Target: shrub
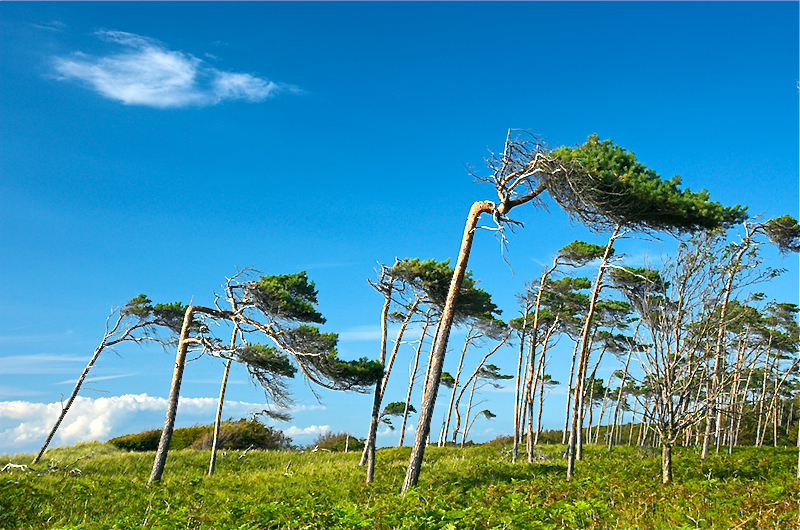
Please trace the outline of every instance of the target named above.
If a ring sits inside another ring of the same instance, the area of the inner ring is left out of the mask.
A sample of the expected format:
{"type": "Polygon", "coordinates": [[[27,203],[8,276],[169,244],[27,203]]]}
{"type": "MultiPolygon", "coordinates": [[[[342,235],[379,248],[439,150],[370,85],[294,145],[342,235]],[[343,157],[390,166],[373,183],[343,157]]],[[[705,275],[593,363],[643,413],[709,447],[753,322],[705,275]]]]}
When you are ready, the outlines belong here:
{"type": "Polygon", "coordinates": [[[125,435],[111,439],[107,442],[121,449],[131,451],[154,451],[157,449],[162,430],[152,430],[139,433],[125,435]]]}
{"type": "MultiPolygon", "coordinates": [[[[250,420],[241,419],[236,421],[230,419],[222,423],[220,430],[220,442],[218,447],[224,449],[248,449],[251,445],[256,449],[273,450],[288,449],[292,448],[292,440],[281,431],[270,426],[266,426],[255,418],[250,420]]],[[[175,429],[170,442],[170,450],[178,450],[187,448],[202,449],[211,449],[213,441],[213,425],[197,426],[175,429]]],[[[151,430],[143,432],[116,437],[107,442],[123,450],[142,452],[157,450],[162,430],[151,430]]]]}
{"type": "Polygon", "coordinates": [[[366,439],[360,439],[353,436],[346,432],[335,433],[328,431],[317,436],[311,446],[315,446],[321,449],[332,451],[343,452],[346,446],[350,450],[360,450],[364,448],[366,439]]]}
{"type": "MultiPolygon", "coordinates": [[[[266,425],[254,418],[250,420],[241,419],[237,421],[228,420],[220,425],[218,448],[227,449],[236,449],[245,450],[251,446],[258,449],[267,450],[284,450],[292,448],[292,439],[284,435],[282,431],[266,425]]],[[[213,425],[192,443],[191,447],[195,449],[211,449],[213,444],[213,425]]]]}

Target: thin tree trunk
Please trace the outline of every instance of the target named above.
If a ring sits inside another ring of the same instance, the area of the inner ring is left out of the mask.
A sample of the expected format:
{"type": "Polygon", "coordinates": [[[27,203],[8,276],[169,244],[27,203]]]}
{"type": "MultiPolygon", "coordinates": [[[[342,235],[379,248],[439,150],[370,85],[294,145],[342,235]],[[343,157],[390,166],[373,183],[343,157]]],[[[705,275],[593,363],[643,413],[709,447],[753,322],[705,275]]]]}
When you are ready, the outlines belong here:
{"type": "Polygon", "coordinates": [[[617,224],[606,247],[591,294],[590,303],[580,342],[580,346],[578,358],[578,369],[579,379],[574,386],[579,389],[579,393],[573,405],[569,442],[567,448],[567,481],[575,475],[575,464],[578,448],[582,440],[582,422],[580,405],[582,405],[580,397],[583,392],[583,383],[581,374],[585,373],[588,362],[590,331],[592,327],[592,321],[597,301],[602,285],[602,280],[613,246],[614,241],[620,233],[621,225],[617,224]]]}
{"type": "Polygon", "coordinates": [[[367,443],[368,450],[367,461],[367,472],[366,483],[370,484],[374,479],[376,440],[381,405],[392,369],[395,360],[407,326],[416,310],[421,299],[417,298],[408,309],[406,316],[399,329],[391,352],[388,361],[385,366],[384,375],[376,391],[373,410],[373,420],[371,423],[367,443]],[[377,405],[377,414],[376,412],[375,405],[377,405]]]}
{"type": "MultiPolygon", "coordinates": [[[[524,306],[523,325],[520,331],[520,340],[518,362],[515,381],[514,412],[514,426],[512,452],[512,463],[516,462],[518,456],[518,452],[520,437],[521,414],[520,395],[520,389],[523,385],[522,380],[522,371],[527,323],[528,320],[529,306],[527,302],[524,306]]],[[[526,365],[526,375],[527,373],[527,363],[526,365]]]]}
{"type": "Polygon", "coordinates": [[[39,451],[34,458],[31,465],[38,463],[38,462],[46,450],[67,413],[74,401],[81,387],[89,372],[94,365],[97,359],[106,346],[105,342],[107,335],[95,350],[93,355],[80,376],[66,404],[62,406],[61,412],[59,416],[39,451]]]}
{"type": "MultiPolygon", "coordinates": [[[[227,383],[232,362],[232,359],[227,359],[224,370],[215,418],[212,447],[208,473],[209,476],[213,475],[215,468],[216,459],[223,406],[227,383]]],[[[235,339],[232,342],[232,346],[235,339]]]]}
{"type": "Polygon", "coordinates": [[[416,349],[413,363],[413,367],[410,376],[410,380],[405,405],[398,447],[402,447],[404,440],[404,436],[407,422],[409,407],[411,399],[414,382],[418,368],[420,355],[421,351],[429,324],[430,310],[426,314],[426,318],[422,330],[419,343],[416,349]]]}
{"type": "MultiPolygon", "coordinates": [[[[627,375],[630,360],[632,355],[633,348],[632,346],[629,350],[624,367],[623,374],[620,382],[620,386],[617,398],[615,411],[608,442],[608,449],[610,450],[614,442],[613,438],[620,410],[622,397],[627,375]]],[[[636,338],[636,332],[634,332],[634,341],[636,338]]],[[[638,323],[637,325],[637,331],[638,329],[638,323]]]]}
{"type": "Polygon", "coordinates": [[[466,352],[473,338],[473,328],[471,328],[468,334],[461,352],[455,376],[452,390],[445,421],[444,434],[438,446],[446,445],[447,435],[449,431],[449,427],[457,390],[460,377],[466,352]]]}
{"type": "MultiPolygon", "coordinates": [[[[380,324],[381,328],[379,362],[385,366],[388,337],[388,315],[392,300],[392,295],[393,285],[390,278],[389,283],[382,286],[385,290],[383,293],[384,297],[384,302],[382,307],[380,324]]],[[[373,397],[373,404],[368,435],[359,464],[361,467],[368,462],[370,451],[370,443],[377,428],[378,418],[380,411],[380,400],[381,402],[380,390],[384,380],[376,381],[376,385],[373,397]]],[[[381,285],[385,279],[386,269],[384,268],[381,277],[376,285],[381,285]]],[[[369,483],[369,477],[366,482],[369,483]]]]}
{"type": "Polygon", "coordinates": [[[147,485],[160,481],[165,466],[175,421],[186,357],[190,340],[189,336],[196,307],[190,304],[186,310],[181,330],[167,407],[165,421],[151,473],[147,485]]]}
{"type": "Polygon", "coordinates": [[[565,416],[564,425],[562,433],[562,445],[567,443],[567,438],[569,434],[570,408],[572,398],[574,393],[573,386],[575,363],[577,356],[579,341],[576,341],[574,346],[568,386],[567,401],[565,412],[565,416]]]}

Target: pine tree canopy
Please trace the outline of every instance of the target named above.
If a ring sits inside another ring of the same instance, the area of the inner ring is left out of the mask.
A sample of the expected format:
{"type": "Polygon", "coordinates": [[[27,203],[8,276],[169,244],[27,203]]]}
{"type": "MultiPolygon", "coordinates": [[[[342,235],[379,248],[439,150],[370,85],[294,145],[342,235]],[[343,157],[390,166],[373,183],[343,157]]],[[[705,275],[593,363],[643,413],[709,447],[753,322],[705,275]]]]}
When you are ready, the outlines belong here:
{"type": "Polygon", "coordinates": [[[612,140],[600,141],[596,134],[590,136],[584,144],[578,147],[559,147],[549,154],[564,163],[567,170],[553,173],[548,179],[548,189],[552,197],[570,213],[593,229],[606,230],[619,224],[631,229],[663,231],[678,233],[729,226],[746,219],[746,208],[740,206],[724,207],[719,202],[710,202],[708,191],[693,192],[688,189],[680,189],[681,180],[679,175],[665,181],[656,172],[637,161],[634,153],[614,144],[612,140]]]}

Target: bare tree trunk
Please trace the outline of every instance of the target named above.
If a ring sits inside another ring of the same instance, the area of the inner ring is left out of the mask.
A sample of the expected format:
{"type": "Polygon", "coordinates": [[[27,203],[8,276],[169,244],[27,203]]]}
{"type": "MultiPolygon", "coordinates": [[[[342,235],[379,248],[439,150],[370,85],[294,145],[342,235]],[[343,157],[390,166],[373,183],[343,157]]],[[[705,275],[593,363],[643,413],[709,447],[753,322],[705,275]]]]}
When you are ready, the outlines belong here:
{"type": "Polygon", "coordinates": [[[516,462],[518,454],[518,450],[520,438],[520,392],[524,352],[525,338],[529,308],[526,302],[524,308],[523,325],[520,331],[520,343],[518,361],[515,382],[514,411],[514,427],[512,451],[512,463],[516,462]]]}
{"type": "Polygon", "coordinates": [[[370,431],[368,435],[367,445],[368,449],[367,464],[367,474],[366,483],[371,484],[374,478],[375,459],[377,430],[381,405],[392,369],[395,360],[406,328],[412,317],[420,301],[419,297],[412,304],[408,310],[406,316],[399,329],[391,352],[388,361],[385,366],[384,375],[376,389],[373,410],[373,418],[370,425],[370,431]]]}
{"type": "MultiPolygon", "coordinates": [[[[391,277],[388,284],[384,284],[386,269],[384,266],[381,276],[376,285],[383,289],[384,301],[381,314],[381,334],[379,360],[381,364],[385,365],[388,336],[388,314],[392,299],[392,288],[391,277]]],[[[373,404],[370,423],[367,440],[365,444],[359,464],[361,467],[368,462],[370,451],[370,443],[377,428],[378,418],[380,411],[380,404],[381,400],[380,391],[383,381],[377,381],[373,398],[373,404]]],[[[366,482],[369,483],[369,476],[366,482]]]]}
{"type": "Polygon", "coordinates": [[[438,446],[446,445],[447,435],[449,431],[449,427],[457,390],[461,372],[463,367],[464,358],[473,336],[472,333],[474,329],[471,328],[464,343],[457,368],[447,412],[444,429],[444,434],[438,446]]]}
{"type": "Polygon", "coordinates": [[[477,381],[477,377],[473,379],[466,412],[464,421],[465,427],[462,437],[461,446],[462,450],[464,448],[467,435],[468,434],[469,416],[471,410],[473,398],[477,381]]]}
{"type": "Polygon", "coordinates": [[[701,455],[702,462],[708,458],[713,416],[717,421],[713,422],[717,431],[717,443],[719,439],[719,419],[721,418],[717,402],[722,384],[724,356],[723,340],[727,325],[726,321],[728,306],[734,278],[739,269],[740,262],[745,252],[750,246],[750,234],[748,233],[742,244],[741,249],[734,255],[733,266],[730,270],[724,287],[722,300],[720,306],[720,318],[714,354],[714,365],[710,406],[708,410],[706,428],[701,455]]]}
{"type": "Polygon", "coordinates": [[[94,365],[101,352],[105,349],[108,335],[106,335],[101,343],[95,350],[93,355],[80,376],[66,404],[62,406],[61,412],[59,416],[39,451],[33,460],[31,465],[38,463],[44,453],[52,440],[56,432],[74,401],[81,387],[89,372],[94,365]]]}
{"type": "MultiPolygon", "coordinates": [[[[624,367],[623,374],[620,382],[620,386],[617,398],[615,411],[608,442],[608,449],[610,450],[614,442],[613,438],[617,422],[619,415],[624,387],[626,380],[629,364],[632,354],[633,348],[632,346],[629,350],[624,367]]],[[[634,334],[634,341],[636,337],[636,331],[634,334]]],[[[638,329],[638,323],[637,325],[637,331],[638,329]]]]}
{"type": "Polygon", "coordinates": [[[413,363],[413,367],[410,376],[410,380],[405,405],[398,447],[402,447],[404,440],[404,436],[407,422],[409,407],[411,399],[414,382],[418,368],[420,355],[421,351],[429,324],[430,310],[426,314],[426,318],[422,330],[418,346],[417,346],[413,363]]]}
{"type": "MultiPolygon", "coordinates": [[[[109,322],[114,312],[112,311],[106,322],[106,331],[101,342],[97,347],[89,361],[83,370],[66,404],[62,405],[62,409],[59,416],[39,451],[32,461],[31,465],[37,464],[51,442],[54,436],[77,396],[82,385],[103,350],[124,341],[131,340],[137,342],[144,339],[134,337],[133,332],[138,328],[146,327],[148,323],[142,322],[129,326],[123,331],[119,330],[125,317],[121,310],[113,326],[109,330],[109,322]],[[117,338],[111,339],[116,335],[117,338]]],[[[152,339],[155,337],[148,337],[152,339]]]]}
{"type": "MultiPolygon", "coordinates": [[[[536,432],[534,440],[534,445],[538,445],[541,431],[541,420],[543,411],[544,393],[544,367],[541,372],[542,374],[539,379],[540,383],[539,392],[539,404],[537,418],[536,428],[536,432]]],[[[542,356],[543,358],[547,350],[543,350],[542,356]]],[[[545,365],[546,368],[546,362],[545,365]]]]}
{"type": "Polygon", "coordinates": [[[582,374],[585,374],[588,361],[590,334],[595,307],[602,287],[602,280],[613,246],[614,241],[620,232],[622,226],[618,224],[613,231],[600,264],[599,270],[593,287],[585,323],[580,341],[580,346],[578,354],[578,378],[575,385],[580,391],[573,405],[569,442],[567,448],[567,481],[575,475],[575,462],[578,448],[582,440],[582,422],[580,406],[583,389],[582,374]]]}
{"type": "Polygon", "coordinates": [[[494,211],[495,207],[493,203],[486,201],[478,201],[471,207],[467,220],[458,258],[456,264],[435,342],[435,348],[431,359],[429,376],[419,414],[418,425],[407,471],[402,488],[403,493],[417,484],[425,449],[425,442],[430,431],[430,424],[436,399],[449,337],[454,318],[455,303],[462,285],[467,266],[477,224],[478,219],[482,213],[494,211]]]}
{"type": "Polygon", "coordinates": [[[665,484],[671,483],[673,479],[672,452],[672,448],[671,444],[664,442],[662,445],[662,483],[665,484]]]}
{"type": "MultiPolygon", "coordinates": [[[[216,455],[218,448],[219,435],[223,406],[227,383],[232,362],[232,359],[228,359],[225,364],[224,373],[221,385],[215,419],[211,455],[208,473],[209,476],[213,475],[216,461],[216,455]]],[[[234,341],[232,339],[232,347],[234,341]]]]}
{"type": "Polygon", "coordinates": [[[189,342],[189,335],[194,317],[195,306],[189,305],[186,310],[179,340],[165,420],[154,463],[147,485],[160,481],[165,466],[176,417],[182,379],[189,342]]]}
{"type": "Polygon", "coordinates": [[[570,410],[571,401],[574,393],[573,386],[575,363],[577,356],[579,342],[577,340],[574,347],[569,379],[567,397],[567,402],[565,412],[565,416],[564,425],[562,433],[562,444],[566,444],[569,432],[570,410]]]}

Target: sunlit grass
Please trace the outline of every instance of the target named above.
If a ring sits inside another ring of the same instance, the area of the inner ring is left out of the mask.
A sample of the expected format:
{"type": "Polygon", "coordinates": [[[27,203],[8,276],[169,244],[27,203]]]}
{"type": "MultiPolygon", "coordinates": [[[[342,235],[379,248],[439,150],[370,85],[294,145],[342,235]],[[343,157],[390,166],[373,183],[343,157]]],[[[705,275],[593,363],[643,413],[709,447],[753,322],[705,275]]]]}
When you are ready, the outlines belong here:
{"type": "MultiPolygon", "coordinates": [[[[171,452],[162,483],[146,488],[154,453],[128,453],[97,442],[49,451],[38,468],[67,464],[91,452],[93,457],[79,460],[68,470],[49,471],[39,474],[10,469],[0,475],[0,528],[165,528],[241,529],[362,528],[394,529],[461,528],[779,528],[793,527],[797,522],[796,449],[740,448],[731,455],[713,456],[702,466],[695,448],[677,448],[675,458],[675,483],[664,487],[660,482],[660,457],[652,451],[620,446],[609,453],[602,447],[586,446],[586,458],[578,463],[576,480],[566,482],[562,446],[540,446],[532,465],[524,457],[514,465],[503,447],[428,448],[419,486],[406,497],[399,494],[410,452],[409,447],[378,450],[375,484],[364,485],[364,469],[358,466],[359,453],[268,451],[230,451],[219,458],[215,475],[207,477],[209,451],[184,450],[171,452]]],[[[3,462],[30,463],[32,455],[1,456],[3,462]]]]}

